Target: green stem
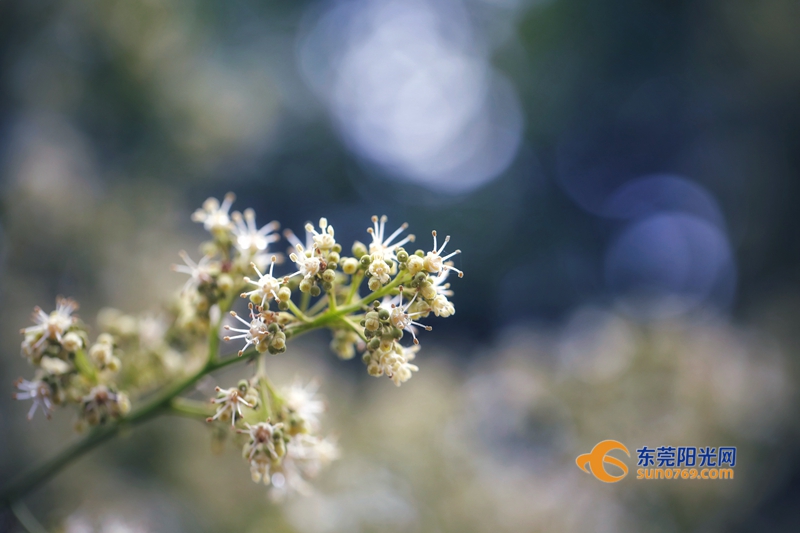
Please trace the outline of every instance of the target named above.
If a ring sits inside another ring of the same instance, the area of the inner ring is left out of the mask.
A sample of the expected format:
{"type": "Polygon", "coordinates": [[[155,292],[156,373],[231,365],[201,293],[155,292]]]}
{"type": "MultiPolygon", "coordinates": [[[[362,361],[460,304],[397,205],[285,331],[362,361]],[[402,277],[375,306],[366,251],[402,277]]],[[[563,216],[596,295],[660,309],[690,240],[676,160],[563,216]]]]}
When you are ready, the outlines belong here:
{"type": "Polygon", "coordinates": [[[349,305],[357,294],[359,288],[361,284],[364,277],[364,271],[359,269],[351,278],[351,283],[350,290],[344,303],[344,305],[349,305]]]}
{"type": "Polygon", "coordinates": [[[219,331],[221,326],[222,316],[217,324],[211,326],[211,330],[209,331],[208,350],[208,363],[211,364],[215,363],[218,359],[219,346],[220,342],[219,331]]]}
{"type": "Polygon", "coordinates": [[[320,298],[314,303],[306,313],[306,315],[310,317],[314,317],[318,313],[328,306],[328,300],[324,298],[320,298]]]}
{"type": "Polygon", "coordinates": [[[176,415],[195,419],[199,418],[203,420],[214,414],[214,409],[206,402],[199,401],[181,397],[177,397],[172,399],[169,406],[169,413],[176,415]]]}
{"type": "MultiPolygon", "coordinates": [[[[196,372],[168,387],[123,418],[103,426],[98,426],[85,437],[67,447],[55,456],[18,477],[0,492],[0,506],[10,505],[24,496],[38,485],[50,478],[74,460],[114,436],[124,427],[131,427],[149,420],[164,411],[170,409],[172,400],[207,374],[237,362],[247,360],[247,357],[238,357],[234,356],[209,362],[196,372]]],[[[252,349],[244,354],[251,355],[256,351],[252,349]]]]}
{"type": "Polygon", "coordinates": [[[304,322],[310,322],[311,320],[290,300],[287,301],[288,305],[291,312],[298,318],[304,322]]]}
{"type": "Polygon", "coordinates": [[[389,294],[399,286],[407,281],[407,275],[403,272],[387,285],[365,297],[358,302],[341,308],[335,311],[329,311],[315,318],[309,322],[292,327],[287,328],[287,333],[291,333],[293,337],[321,327],[326,327],[333,323],[340,321],[341,318],[360,310],[367,304],[372,302],[389,294]]]}
{"type": "MultiPolygon", "coordinates": [[[[182,402],[173,403],[176,398],[206,375],[240,361],[246,361],[257,352],[254,348],[247,350],[242,357],[231,356],[220,358],[216,356],[219,345],[218,327],[209,333],[209,354],[206,364],[194,373],[163,389],[123,418],[95,428],[85,438],[73,443],[56,455],[19,476],[0,492],[0,506],[9,506],[23,497],[41,483],[52,477],[73,461],[116,435],[123,427],[131,427],[147,421],[164,412],[186,411],[181,409],[182,402]]],[[[407,280],[407,274],[401,274],[389,284],[354,304],[350,304],[335,311],[330,310],[312,320],[306,318],[307,322],[286,330],[294,337],[315,329],[339,322],[344,317],[359,310],[365,305],[390,293],[407,280]]],[[[272,385],[265,381],[268,388],[273,391],[272,385]]]]}
{"type": "Polygon", "coordinates": [[[328,307],[329,311],[331,311],[335,312],[337,308],[335,293],[335,287],[331,289],[331,290],[328,294],[328,301],[329,303],[328,307]]]}
{"type": "Polygon", "coordinates": [[[264,383],[267,389],[271,396],[275,401],[279,409],[284,402],[284,398],[276,388],[265,372],[262,377],[264,383]]]}
{"type": "Polygon", "coordinates": [[[258,357],[256,378],[258,386],[258,390],[261,403],[261,409],[263,418],[269,420],[272,416],[272,411],[266,372],[266,356],[260,355],[258,357]]]}
{"type": "Polygon", "coordinates": [[[367,342],[366,337],[362,328],[355,323],[348,317],[344,317],[342,320],[365,342],[367,342]]]}
{"type": "Polygon", "coordinates": [[[84,376],[89,379],[92,384],[97,384],[97,374],[96,370],[88,358],[85,349],[78,349],[74,355],[74,360],[77,370],[84,376]]]}
{"type": "Polygon", "coordinates": [[[311,296],[310,293],[306,292],[302,294],[301,299],[301,303],[300,308],[301,308],[303,312],[307,311],[309,306],[311,296]]]}

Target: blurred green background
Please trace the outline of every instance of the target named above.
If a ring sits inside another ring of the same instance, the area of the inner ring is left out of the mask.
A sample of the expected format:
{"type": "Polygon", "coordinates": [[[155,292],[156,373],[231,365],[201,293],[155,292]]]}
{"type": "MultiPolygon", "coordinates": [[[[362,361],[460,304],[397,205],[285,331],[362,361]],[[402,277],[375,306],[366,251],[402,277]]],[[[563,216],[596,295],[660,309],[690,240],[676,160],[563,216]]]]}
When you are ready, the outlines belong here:
{"type": "MultiPolygon", "coordinates": [[[[184,280],[168,270],[181,248],[195,252],[204,235],[188,216],[207,197],[237,192],[236,208],[254,207],[261,223],[276,219],[299,234],[303,223],[326,215],[340,241],[365,240],[370,215],[388,213],[391,222],[409,221],[421,247],[429,247],[429,229],[452,235],[465,278],[454,281],[456,314],[423,338],[419,374],[401,388],[368,377],[359,363],[337,361],[322,334],[294,344],[285,356],[272,360],[277,381],[322,376],[330,408],[327,426],[339,432],[343,458],[319,479],[317,494],[275,506],[251,480],[236,448],[212,455],[208,428],[189,420],[159,419],[82,459],[27,499],[32,512],[51,531],[348,531],[798,531],[800,487],[796,402],[800,307],[800,179],[800,5],[795,1],[376,0],[316,1],[67,0],[0,3],[0,345],[0,377],[10,394],[0,395],[0,479],[5,480],[74,440],[69,413],[26,421],[27,406],[11,401],[12,380],[31,371],[19,354],[19,332],[34,305],[49,307],[58,293],[79,299],[85,321],[107,304],[134,313],[154,311],[184,280]],[[608,437],[634,447],[668,445],[739,446],[735,481],[600,482],[576,469],[574,458],[608,437]]],[[[250,371],[236,367],[215,380],[225,384],[250,371]]],[[[19,530],[9,513],[0,515],[0,530],[19,530]]]]}

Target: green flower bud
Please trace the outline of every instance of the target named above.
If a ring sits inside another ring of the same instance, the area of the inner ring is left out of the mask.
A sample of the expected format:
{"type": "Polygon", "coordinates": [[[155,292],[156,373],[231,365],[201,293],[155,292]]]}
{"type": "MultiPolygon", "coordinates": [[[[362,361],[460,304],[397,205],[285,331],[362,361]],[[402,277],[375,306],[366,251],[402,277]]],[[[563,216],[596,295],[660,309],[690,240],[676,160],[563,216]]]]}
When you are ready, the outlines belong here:
{"type": "Polygon", "coordinates": [[[380,347],[381,341],[380,339],[376,338],[372,338],[367,345],[369,350],[372,351],[376,350],[380,347]]]}
{"type": "Polygon", "coordinates": [[[129,412],[131,408],[131,404],[129,399],[127,395],[123,393],[118,393],[117,398],[117,402],[119,414],[123,416],[129,412]]]}
{"type": "Polygon", "coordinates": [[[317,285],[312,285],[309,291],[312,297],[320,296],[321,290],[317,285]]]}
{"type": "Polygon", "coordinates": [[[249,388],[249,384],[247,380],[243,379],[237,383],[237,387],[241,393],[245,393],[248,389],[249,388]]]}
{"type": "Polygon", "coordinates": [[[401,248],[396,251],[396,256],[399,262],[404,263],[408,261],[409,255],[405,250],[401,248]]]}
{"type": "Polygon", "coordinates": [[[278,305],[280,311],[286,311],[289,309],[289,305],[288,302],[281,301],[278,305]]]}
{"type": "Polygon", "coordinates": [[[299,286],[299,290],[304,293],[308,293],[311,291],[312,285],[311,281],[308,281],[310,280],[304,278],[300,283],[299,286]]]}
{"type": "Polygon", "coordinates": [[[368,285],[369,289],[374,292],[375,291],[379,290],[382,286],[381,281],[377,278],[374,277],[369,279],[368,285]]]}
{"type": "Polygon", "coordinates": [[[356,259],[359,259],[367,253],[367,247],[362,243],[358,241],[355,241],[352,247],[352,251],[353,255],[356,259]]]}
{"type": "Polygon", "coordinates": [[[270,346],[275,348],[279,350],[284,349],[286,345],[286,336],[281,332],[277,332],[274,336],[270,346]]]}
{"type": "Polygon", "coordinates": [[[345,258],[342,264],[343,271],[345,274],[352,275],[357,271],[359,263],[355,258],[345,258]]]}
{"type": "Polygon", "coordinates": [[[227,293],[234,289],[234,282],[230,275],[226,274],[221,274],[217,279],[217,286],[222,292],[227,293]]]}
{"type": "Polygon", "coordinates": [[[332,250],[338,254],[340,254],[342,250],[342,246],[338,243],[336,243],[332,248],[332,250]]]}
{"type": "Polygon", "coordinates": [[[90,348],[89,353],[90,358],[97,364],[101,366],[105,366],[109,361],[112,356],[112,348],[110,344],[109,344],[99,342],[90,348]]]}
{"type": "Polygon", "coordinates": [[[324,282],[332,283],[335,279],[335,272],[332,270],[325,270],[322,275],[322,278],[324,282]]]}
{"type": "Polygon", "coordinates": [[[106,364],[106,368],[112,372],[116,372],[120,369],[121,363],[119,359],[119,358],[112,356],[108,361],[106,364]]]}
{"type": "Polygon", "coordinates": [[[333,252],[332,252],[328,254],[328,256],[327,260],[329,264],[332,263],[337,263],[340,261],[340,257],[339,253],[333,252]]]}
{"type": "Polygon", "coordinates": [[[280,350],[270,344],[269,346],[268,344],[267,351],[268,351],[270,355],[278,355],[280,352],[280,350]]]}
{"type": "Polygon", "coordinates": [[[270,323],[267,329],[272,334],[274,334],[280,331],[280,327],[277,323],[273,322],[274,323],[270,323]]]}
{"type": "Polygon", "coordinates": [[[274,442],[275,449],[276,453],[279,457],[281,457],[285,456],[286,452],[286,448],[285,443],[282,438],[274,442]]]}
{"type": "Polygon", "coordinates": [[[413,275],[415,275],[423,270],[424,270],[424,262],[422,258],[417,255],[412,255],[414,256],[410,256],[406,264],[409,272],[413,275]]]}
{"type": "Polygon", "coordinates": [[[79,335],[74,332],[70,332],[63,336],[62,347],[67,351],[73,353],[77,351],[83,347],[83,339],[79,335]]]}
{"type": "Polygon", "coordinates": [[[428,281],[427,281],[420,284],[420,292],[425,300],[430,300],[436,297],[436,291],[433,285],[428,281]]]}
{"type": "Polygon", "coordinates": [[[283,286],[278,290],[277,294],[280,301],[281,302],[287,302],[290,300],[291,296],[291,291],[289,287],[283,286]]]}
{"type": "Polygon", "coordinates": [[[371,258],[369,255],[365,254],[360,257],[360,266],[366,270],[369,266],[371,262],[371,258]]]}
{"type": "Polygon", "coordinates": [[[380,308],[378,312],[378,317],[379,315],[380,320],[386,320],[389,318],[390,314],[388,310],[384,308],[380,308]]]}
{"type": "Polygon", "coordinates": [[[364,326],[367,330],[372,331],[376,331],[381,326],[378,313],[372,312],[368,312],[365,318],[365,322],[364,326]]]}

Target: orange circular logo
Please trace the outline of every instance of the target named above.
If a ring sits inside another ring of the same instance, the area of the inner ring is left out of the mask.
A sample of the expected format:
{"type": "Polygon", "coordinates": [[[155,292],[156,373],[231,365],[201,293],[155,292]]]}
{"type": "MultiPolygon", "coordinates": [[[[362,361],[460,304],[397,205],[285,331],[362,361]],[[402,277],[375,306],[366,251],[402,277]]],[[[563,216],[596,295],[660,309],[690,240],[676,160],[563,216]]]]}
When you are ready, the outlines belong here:
{"type": "Polygon", "coordinates": [[[628,472],[628,467],[620,460],[612,456],[607,455],[610,451],[617,450],[622,450],[630,457],[628,449],[620,442],[613,440],[606,440],[599,443],[588,453],[583,454],[577,457],[576,463],[584,472],[593,474],[598,480],[608,483],[618,482],[626,476],[628,472]],[[613,465],[621,469],[623,473],[620,475],[613,475],[608,473],[605,469],[604,462],[613,465]]]}

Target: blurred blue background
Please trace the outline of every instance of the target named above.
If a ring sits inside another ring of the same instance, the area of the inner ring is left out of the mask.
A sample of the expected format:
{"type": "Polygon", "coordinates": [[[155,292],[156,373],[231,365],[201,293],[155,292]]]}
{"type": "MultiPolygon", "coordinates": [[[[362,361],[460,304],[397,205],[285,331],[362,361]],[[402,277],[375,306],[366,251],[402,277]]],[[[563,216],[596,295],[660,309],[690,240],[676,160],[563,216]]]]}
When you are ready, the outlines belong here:
{"type": "MultiPolygon", "coordinates": [[[[502,413],[520,405],[522,420],[491,432],[486,452],[527,472],[523,485],[557,482],[578,454],[603,438],[683,439],[694,445],[737,444],[753,475],[742,474],[733,488],[659,488],[644,496],[603,486],[587,488],[600,499],[580,508],[594,521],[560,522],[571,503],[554,495],[545,510],[526,514],[523,496],[513,512],[483,495],[466,496],[456,487],[489,483],[448,473],[451,484],[434,491],[449,503],[432,510],[413,506],[434,483],[423,474],[395,468],[404,499],[389,510],[408,519],[391,525],[354,519],[336,527],[303,522],[300,510],[272,527],[299,531],[676,530],[796,531],[800,484],[794,403],[800,310],[800,156],[800,5],[795,1],[590,1],[578,0],[118,1],[74,0],[0,3],[0,231],[3,353],[0,375],[7,383],[28,371],[18,352],[18,333],[33,305],[47,306],[57,293],[79,298],[86,319],[106,304],[140,313],[156,307],[180,281],[168,272],[180,248],[195,250],[203,234],[187,217],[207,197],[237,192],[237,208],[254,207],[262,223],[274,219],[299,233],[303,223],[325,215],[342,241],[365,240],[370,215],[386,213],[391,223],[409,221],[421,248],[428,248],[430,228],[452,236],[465,277],[454,283],[457,314],[429,334],[430,360],[440,358],[446,435],[471,430],[459,413],[474,395],[522,376],[519,395],[496,400],[502,413]],[[676,432],[646,434],[652,406],[660,403],[676,432]],[[600,408],[622,379],[634,392],[600,408]],[[735,422],[723,423],[721,411],[703,411],[714,402],[735,413],[735,422]],[[470,516],[485,505],[484,523],[470,516]]],[[[270,530],[258,513],[189,520],[198,499],[182,491],[188,478],[163,473],[161,464],[177,460],[175,431],[161,440],[125,444],[105,481],[135,476],[140,490],[118,499],[138,501],[151,483],[174,498],[152,503],[154,531],[270,530]]],[[[23,407],[0,401],[0,476],[4,479],[64,444],[70,421],[26,424],[23,407]]],[[[72,493],[67,475],[31,504],[45,522],[59,528],[76,508],[102,522],[102,510],[72,493]]],[[[330,361],[305,370],[348,381],[353,396],[378,388],[359,368],[330,361]]],[[[539,499],[550,492],[525,491],[507,480],[494,494],[501,502],[511,492],[539,499]]],[[[420,429],[417,443],[424,449],[439,438],[420,429]]],[[[403,398],[435,392],[403,387],[403,398]]],[[[323,353],[323,336],[303,349],[323,353]]],[[[369,450],[369,427],[357,438],[369,450]]],[[[387,462],[376,459],[375,474],[379,479],[387,462]]],[[[499,465],[485,467],[501,478],[499,465]]]]}

